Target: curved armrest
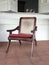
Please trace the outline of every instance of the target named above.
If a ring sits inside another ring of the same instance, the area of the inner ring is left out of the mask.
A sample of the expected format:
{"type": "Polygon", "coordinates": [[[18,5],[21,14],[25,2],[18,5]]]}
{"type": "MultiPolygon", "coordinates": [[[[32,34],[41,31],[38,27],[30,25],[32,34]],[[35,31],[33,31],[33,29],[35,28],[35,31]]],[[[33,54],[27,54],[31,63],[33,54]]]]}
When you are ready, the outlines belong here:
{"type": "Polygon", "coordinates": [[[17,30],[21,29],[20,28],[18,25],[16,28],[9,30],[6,31],[11,33],[10,34],[14,31],[17,30]]]}
{"type": "Polygon", "coordinates": [[[33,34],[36,30],[37,32],[37,26],[35,26],[34,30],[31,31],[33,34]]]}

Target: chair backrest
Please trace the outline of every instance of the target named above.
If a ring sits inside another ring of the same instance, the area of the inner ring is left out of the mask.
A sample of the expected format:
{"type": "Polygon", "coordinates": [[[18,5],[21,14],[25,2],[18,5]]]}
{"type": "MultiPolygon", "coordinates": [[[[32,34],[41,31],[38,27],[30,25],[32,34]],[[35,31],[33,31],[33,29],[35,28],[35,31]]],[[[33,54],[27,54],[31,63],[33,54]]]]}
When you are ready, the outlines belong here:
{"type": "Polygon", "coordinates": [[[33,34],[31,32],[34,28],[36,25],[36,17],[21,17],[20,20],[20,29],[19,33],[29,34],[33,34]]]}

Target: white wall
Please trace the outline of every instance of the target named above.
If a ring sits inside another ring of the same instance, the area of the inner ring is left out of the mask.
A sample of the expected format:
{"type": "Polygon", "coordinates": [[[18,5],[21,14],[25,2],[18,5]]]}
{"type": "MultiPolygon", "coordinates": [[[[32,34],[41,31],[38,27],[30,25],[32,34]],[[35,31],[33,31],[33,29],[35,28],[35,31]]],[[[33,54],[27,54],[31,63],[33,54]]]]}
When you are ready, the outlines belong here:
{"type": "Polygon", "coordinates": [[[49,0],[39,0],[39,13],[49,13],[49,0]]]}
{"type": "MultiPolygon", "coordinates": [[[[37,40],[49,40],[49,15],[45,15],[32,13],[0,13],[0,42],[7,41],[8,41],[8,32],[5,30],[10,29],[12,29],[16,27],[18,24],[19,26],[19,21],[20,17],[24,16],[27,17],[27,16],[30,17],[31,15],[31,17],[35,16],[37,19],[37,28],[38,26],[37,30],[36,35],[37,40]]],[[[17,31],[13,33],[18,33],[18,31],[17,31]]]]}
{"type": "Polygon", "coordinates": [[[49,32],[48,34],[49,30],[49,19],[38,19],[37,25],[38,25],[37,38],[39,40],[49,40],[49,32]]]}
{"type": "Polygon", "coordinates": [[[0,0],[0,11],[11,11],[9,10],[16,12],[18,11],[18,0],[0,0]]]}

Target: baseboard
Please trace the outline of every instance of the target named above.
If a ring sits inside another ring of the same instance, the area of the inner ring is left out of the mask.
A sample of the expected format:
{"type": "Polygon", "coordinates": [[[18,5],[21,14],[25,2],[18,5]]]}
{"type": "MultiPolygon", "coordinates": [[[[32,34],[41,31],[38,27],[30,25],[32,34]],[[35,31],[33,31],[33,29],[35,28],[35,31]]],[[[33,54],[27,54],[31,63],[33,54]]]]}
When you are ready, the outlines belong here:
{"type": "MultiPolygon", "coordinates": [[[[39,40],[36,42],[49,42],[49,40],[39,40]]],[[[1,42],[0,43],[8,43],[8,41],[3,41],[1,42]]],[[[12,41],[12,43],[16,43],[17,42],[18,44],[18,41],[12,41]]]]}

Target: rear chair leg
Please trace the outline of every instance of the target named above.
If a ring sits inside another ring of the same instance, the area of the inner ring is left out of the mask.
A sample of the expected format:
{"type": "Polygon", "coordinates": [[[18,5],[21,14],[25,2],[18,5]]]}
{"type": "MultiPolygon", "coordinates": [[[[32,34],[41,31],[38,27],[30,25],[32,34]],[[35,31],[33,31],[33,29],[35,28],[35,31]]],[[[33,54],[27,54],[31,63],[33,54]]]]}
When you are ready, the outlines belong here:
{"type": "Polygon", "coordinates": [[[21,45],[21,41],[19,39],[20,47],[21,45]]]}
{"type": "Polygon", "coordinates": [[[9,42],[6,52],[7,53],[8,53],[11,41],[10,39],[9,42]]]}

